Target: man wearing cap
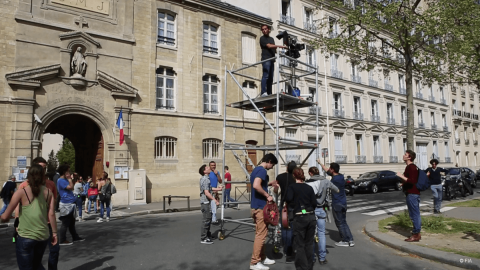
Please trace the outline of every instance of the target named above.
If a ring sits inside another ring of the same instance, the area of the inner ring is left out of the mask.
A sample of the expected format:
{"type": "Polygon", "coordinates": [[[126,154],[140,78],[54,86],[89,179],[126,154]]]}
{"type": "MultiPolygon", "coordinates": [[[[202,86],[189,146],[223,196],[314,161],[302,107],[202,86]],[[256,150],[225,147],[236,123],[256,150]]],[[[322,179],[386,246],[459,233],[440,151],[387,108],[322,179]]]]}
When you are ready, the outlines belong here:
{"type": "Polygon", "coordinates": [[[7,182],[5,182],[2,188],[2,190],[0,194],[1,199],[2,198],[4,205],[2,209],[0,211],[0,215],[2,215],[5,211],[9,204],[14,193],[16,189],[15,179],[16,181],[16,179],[14,175],[10,175],[10,176],[7,182]]]}
{"type": "Polygon", "coordinates": [[[438,159],[432,159],[430,162],[431,166],[425,170],[426,173],[429,178],[429,181],[431,185],[431,189],[433,194],[434,205],[434,209],[433,213],[436,214],[440,214],[441,204],[442,200],[443,190],[441,178],[441,172],[448,173],[448,170],[438,167],[437,166],[439,162],[438,159]]]}

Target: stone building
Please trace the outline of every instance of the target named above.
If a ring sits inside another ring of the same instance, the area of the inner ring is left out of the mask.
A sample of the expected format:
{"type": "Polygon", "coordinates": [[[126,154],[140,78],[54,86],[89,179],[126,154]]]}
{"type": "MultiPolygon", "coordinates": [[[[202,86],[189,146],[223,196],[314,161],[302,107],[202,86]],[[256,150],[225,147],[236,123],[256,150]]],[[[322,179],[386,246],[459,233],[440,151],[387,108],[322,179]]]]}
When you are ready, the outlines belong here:
{"type": "MultiPolygon", "coordinates": [[[[76,171],[85,177],[89,175],[98,176],[105,170],[115,182],[119,193],[114,197],[117,205],[131,203],[128,193],[129,183],[128,174],[115,172],[131,169],[144,169],[146,173],[146,202],[161,201],[164,195],[186,195],[198,199],[198,167],[214,159],[222,167],[222,130],[224,99],[229,103],[243,99],[243,94],[238,87],[230,87],[225,98],[225,68],[241,67],[245,63],[260,61],[260,53],[257,47],[261,24],[272,24],[271,20],[220,1],[210,0],[163,1],[147,0],[92,0],[88,1],[40,0],[29,1],[13,0],[2,4],[0,22],[2,37],[0,80],[0,120],[2,124],[0,166],[1,181],[11,174],[19,156],[27,156],[27,168],[34,157],[41,155],[43,133],[61,134],[72,141],[76,151],[76,171]],[[119,144],[119,130],[116,124],[120,110],[123,114],[125,143],[119,144]]],[[[225,135],[229,141],[254,143],[264,140],[261,133],[235,129],[225,135]]],[[[243,111],[229,109],[229,120],[249,127],[262,125],[258,119],[246,119],[243,111]]],[[[234,180],[245,180],[238,166],[231,166],[234,180]]],[[[247,74],[258,77],[261,69],[248,70],[247,74]]],[[[243,84],[251,86],[254,91],[257,84],[241,80],[243,84]]],[[[237,163],[229,154],[226,164],[237,163]]],[[[253,159],[257,153],[249,153],[253,159]]]]}

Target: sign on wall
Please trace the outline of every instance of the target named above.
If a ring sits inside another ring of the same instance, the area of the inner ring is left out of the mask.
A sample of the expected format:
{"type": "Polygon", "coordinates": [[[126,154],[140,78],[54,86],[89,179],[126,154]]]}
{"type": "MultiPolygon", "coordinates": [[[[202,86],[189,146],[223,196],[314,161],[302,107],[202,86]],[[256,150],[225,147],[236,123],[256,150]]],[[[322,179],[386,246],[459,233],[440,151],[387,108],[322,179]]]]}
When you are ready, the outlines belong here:
{"type": "Polygon", "coordinates": [[[17,167],[22,168],[26,168],[27,164],[27,157],[25,156],[17,156],[17,167]]]}
{"type": "Polygon", "coordinates": [[[115,179],[128,179],[128,175],[129,167],[125,166],[115,166],[114,169],[114,175],[115,179]]]}

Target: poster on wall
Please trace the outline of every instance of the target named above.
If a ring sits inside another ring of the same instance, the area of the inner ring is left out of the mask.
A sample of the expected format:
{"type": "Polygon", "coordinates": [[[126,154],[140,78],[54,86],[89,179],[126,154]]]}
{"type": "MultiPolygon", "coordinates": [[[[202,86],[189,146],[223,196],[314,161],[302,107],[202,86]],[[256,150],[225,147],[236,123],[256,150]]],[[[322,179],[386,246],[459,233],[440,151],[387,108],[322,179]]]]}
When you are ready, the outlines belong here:
{"type": "Polygon", "coordinates": [[[114,175],[115,179],[128,179],[128,172],[129,168],[126,166],[115,166],[114,169],[114,175]]]}
{"type": "Polygon", "coordinates": [[[16,178],[16,182],[21,182],[26,180],[27,179],[28,169],[26,168],[21,168],[14,166],[12,168],[12,173],[15,177],[16,178]]]}

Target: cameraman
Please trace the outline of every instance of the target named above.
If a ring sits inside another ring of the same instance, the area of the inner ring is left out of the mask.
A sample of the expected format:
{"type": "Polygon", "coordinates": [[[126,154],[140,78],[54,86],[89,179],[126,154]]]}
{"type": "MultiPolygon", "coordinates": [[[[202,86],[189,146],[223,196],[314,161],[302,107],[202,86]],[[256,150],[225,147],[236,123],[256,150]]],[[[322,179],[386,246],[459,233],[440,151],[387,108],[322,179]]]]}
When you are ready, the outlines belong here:
{"type": "MultiPolygon", "coordinates": [[[[267,59],[274,58],[276,52],[276,48],[282,48],[287,49],[287,46],[281,46],[275,45],[275,42],[273,38],[269,36],[270,30],[271,32],[270,26],[263,24],[261,28],[263,35],[260,39],[260,46],[262,51],[261,56],[262,61],[267,59]]],[[[262,63],[262,68],[263,72],[261,84],[261,98],[272,94],[272,88],[274,72],[274,65],[275,59],[268,61],[262,63]]]]}

